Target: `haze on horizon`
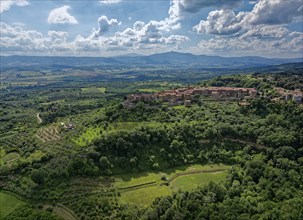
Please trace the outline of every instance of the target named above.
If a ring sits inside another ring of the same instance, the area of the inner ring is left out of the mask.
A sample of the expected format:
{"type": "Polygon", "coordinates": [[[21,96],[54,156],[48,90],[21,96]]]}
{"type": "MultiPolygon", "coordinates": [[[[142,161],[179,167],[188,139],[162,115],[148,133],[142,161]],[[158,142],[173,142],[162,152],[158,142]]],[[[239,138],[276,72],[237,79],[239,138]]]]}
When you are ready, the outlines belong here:
{"type": "Polygon", "coordinates": [[[71,1],[59,0],[55,1],[49,0],[38,1],[34,0],[1,0],[0,9],[1,20],[0,24],[1,38],[0,45],[1,55],[33,55],[62,56],[113,56],[134,53],[145,55],[170,51],[184,52],[196,54],[227,56],[256,56],[286,58],[303,58],[303,7],[302,0],[257,0],[253,1],[245,0],[163,0],[159,1],[107,0],[71,1]]]}

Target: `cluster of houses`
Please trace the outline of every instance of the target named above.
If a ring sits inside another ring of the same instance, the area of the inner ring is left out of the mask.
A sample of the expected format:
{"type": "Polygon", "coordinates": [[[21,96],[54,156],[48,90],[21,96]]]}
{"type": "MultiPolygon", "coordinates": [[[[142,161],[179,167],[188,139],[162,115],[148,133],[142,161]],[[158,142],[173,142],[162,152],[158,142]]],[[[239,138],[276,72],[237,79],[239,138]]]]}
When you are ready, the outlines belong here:
{"type": "Polygon", "coordinates": [[[75,128],[74,124],[70,122],[71,123],[66,124],[63,122],[61,122],[61,126],[65,129],[70,130],[76,129],[75,128]]]}
{"type": "Polygon", "coordinates": [[[239,100],[255,98],[257,95],[257,90],[254,88],[246,88],[224,87],[189,87],[185,88],[181,88],[172,90],[168,90],[161,92],[150,94],[132,94],[127,96],[125,101],[123,103],[124,108],[131,108],[135,106],[139,102],[151,102],[156,101],[167,102],[171,105],[178,105],[183,104],[186,106],[190,106],[192,101],[194,97],[198,96],[202,96],[217,99],[230,99],[239,100]]]}
{"type": "Polygon", "coordinates": [[[280,97],[275,100],[286,100],[284,101],[292,100],[298,104],[301,104],[302,102],[303,93],[300,89],[292,90],[294,91],[288,90],[286,90],[282,88],[277,87],[279,88],[275,88],[280,97]]]}

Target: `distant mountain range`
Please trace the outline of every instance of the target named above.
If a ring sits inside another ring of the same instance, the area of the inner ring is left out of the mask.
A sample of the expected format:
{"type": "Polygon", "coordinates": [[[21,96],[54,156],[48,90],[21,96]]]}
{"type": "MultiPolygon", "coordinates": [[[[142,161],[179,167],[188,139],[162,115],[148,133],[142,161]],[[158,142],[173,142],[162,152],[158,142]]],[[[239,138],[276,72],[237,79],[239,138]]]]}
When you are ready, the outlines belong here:
{"type": "Polygon", "coordinates": [[[14,67],[60,67],[65,68],[72,67],[95,66],[105,66],[138,67],[159,67],[182,68],[232,68],[236,67],[238,68],[257,67],[282,64],[303,62],[303,58],[289,59],[285,59],[267,58],[251,56],[243,57],[222,57],[218,56],[196,55],[188,53],[170,52],[157,54],[145,56],[137,54],[129,54],[124,56],[110,57],[61,57],[39,56],[1,56],[1,69],[6,69],[14,67]]]}

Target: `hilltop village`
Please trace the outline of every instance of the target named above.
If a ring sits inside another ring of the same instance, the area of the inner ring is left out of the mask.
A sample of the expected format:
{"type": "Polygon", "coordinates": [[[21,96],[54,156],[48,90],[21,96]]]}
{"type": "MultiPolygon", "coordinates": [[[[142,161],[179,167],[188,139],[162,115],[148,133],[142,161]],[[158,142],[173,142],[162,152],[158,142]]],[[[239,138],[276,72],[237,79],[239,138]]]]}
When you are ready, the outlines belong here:
{"type": "Polygon", "coordinates": [[[198,96],[202,96],[207,97],[218,100],[243,100],[255,98],[257,95],[257,90],[254,88],[246,88],[224,87],[188,87],[186,88],[181,88],[172,90],[168,90],[156,93],[150,94],[134,94],[128,95],[123,103],[123,108],[130,108],[135,107],[136,103],[141,102],[149,103],[154,102],[168,102],[171,106],[180,105],[191,106],[192,101],[194,97],[198,96]]]}
{"type": "MultiPolygon", "coordinates": [[[[124,108],[130,109],[136,106],[136,104],[140,102],[149,103],[157,102],[159,105],[161,102],[165,102],[172,106],[180,105],[191,106],[193,99],[200,96],[207,97],[211,99],[220,100],[224,100],[245,101],[251,99],[256,98],[259,92],[254,88],[223,87],[188,87],[186,88],[182,88],[171,90],[167,90],[160,92],[149,94],[132,94],[128,95],[122,104],[124,108]]],[[[297,89],[293,91],[289,91],[282,88],[275,88],[277,93],[278,97],[273,98],[272,101],[279,101],[283,100],[285,101],[292,100],[298,104],[302,104],[302,97],[303,95],[301,90],[297,89]]],[[[240,102],[244,104],[248,102],[240,102]]]]}
{"type": "Polygon", "coordinates": [[[302,102],[303,93],[300,89],[296,89],[292,91],[290,90],[285,90],[284,88],[276,87],[275,89],[279,96],[279,98],[276,98],[272,101],[282,100],[289,101],[287,100],[292,100],[298,104],[301,104],[302,102]]]}

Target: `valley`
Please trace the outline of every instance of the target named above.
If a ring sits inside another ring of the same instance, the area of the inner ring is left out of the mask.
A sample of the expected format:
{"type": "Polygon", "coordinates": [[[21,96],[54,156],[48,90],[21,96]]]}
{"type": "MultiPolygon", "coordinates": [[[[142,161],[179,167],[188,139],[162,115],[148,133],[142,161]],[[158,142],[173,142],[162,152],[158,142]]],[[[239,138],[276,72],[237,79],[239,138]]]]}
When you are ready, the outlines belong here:
{"type": "MultiPolygon", "coordinates": [[[[0,128],[0,167],[1,219],[17,219],[23,215],[25,219],[33,219],[36,215],[43,219],[194,219],[197,215],[207,219],[214,213],[222,219],[230,219],[248,212],[245,207],[251,206],[250,217],[274,216],[277,211],[281,215],[298,219],[301,213],[302,193],[302,134],[303,108],[300,102],[289,95],[303,90],[302,63],[252,69],[248,72],[224,70],[209,72],[205,79],[204,70],[195,70],[196,78],[191,78],[191,83],[182,80],[187,71],[174,72],[168,78],[167,69],[161,71],[164,77],[154,80],[145,76],[146,72],[141,72],[138,80],[133,72],[125,73],[115,69],[117,75],[128,76],[118,79],[98,76],[101,80],[80,78],[86,73],[77,74],[76,78],[59,71],[47,70],[48,79],[38,84],[38,71],[22,78],[14,74],[1,83],[0,128]],[[269,213],[260,207],[270,204],[269,213]],[[126,107],[127,102],[133,106],[126,107]],[[190,99],[190,105],[185,103],[190,99]]],[[[2,76],[9,76],[14,70],[8,70],[2,76]]]]}

